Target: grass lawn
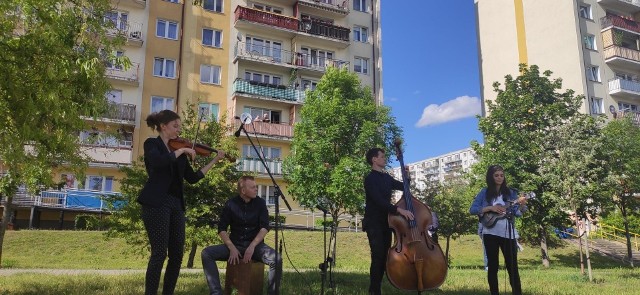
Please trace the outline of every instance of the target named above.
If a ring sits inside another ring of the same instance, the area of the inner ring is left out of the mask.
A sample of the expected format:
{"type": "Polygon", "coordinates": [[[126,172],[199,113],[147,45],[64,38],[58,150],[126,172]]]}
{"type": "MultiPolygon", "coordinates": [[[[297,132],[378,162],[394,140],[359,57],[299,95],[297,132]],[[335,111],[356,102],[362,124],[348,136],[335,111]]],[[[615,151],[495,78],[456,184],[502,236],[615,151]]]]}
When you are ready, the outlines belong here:
{"type": "MultiPolygon", "coordinates": [[[[58,231],[11,231],[6,234],[3,257],[3,268],[91,269],[142,269],[146,267],[147,257],[127,253],[127,245],[120,239],[104,239],[102,232],[58,231]]],[[[520,270],[524,294],[589,294],[597,295],[612,294],[640,294],[640,271],[623,266],[607,258],[592,253],[592,264],[595,282],[591,283],[580,273],[578,251],[573,245],[551,250],[551,268],[545,269],[540,265],[539,250],[529,247],[519,254],[520,270]]],[[[66,275],[23,273],[0,277],[0,294],[143,294],[144,271],[131,274],[101,275],[92,274],[66,275]]],[[[320,294],[321,280],[318,264],[322,261],[322,232],[294,231],[285,231],[284,275],[280,294],[320,294]]],[[[446,294],[487,294],[486,273],[482,267],[482,250],[478,236],[465,236],[451,243],[451,267],[446,281],[440,289],[427,293],[446,294]]],[[[342,233],[338,234],[338,253],[332,277],[336,287],[325,294],[365,294],[368,283],[369,250],[365,233],[342,233]]],[[[182,272],[175,294],[206,294],[208,290],[202,272],[197,271],[192,273],[182,272]]],[[[510,294],[505,270],[499,272],[500,287],[503,294],[510,294]]],[[[414,292],[401,292],[385,281],[383,288],[383,294],[417,294],[414,292]]],[[[195,267],[201,268],[199,249],[196,256],[195,267]]],[[[273,245],[273,236],[271,232],[266,243],[273,245]]]]}

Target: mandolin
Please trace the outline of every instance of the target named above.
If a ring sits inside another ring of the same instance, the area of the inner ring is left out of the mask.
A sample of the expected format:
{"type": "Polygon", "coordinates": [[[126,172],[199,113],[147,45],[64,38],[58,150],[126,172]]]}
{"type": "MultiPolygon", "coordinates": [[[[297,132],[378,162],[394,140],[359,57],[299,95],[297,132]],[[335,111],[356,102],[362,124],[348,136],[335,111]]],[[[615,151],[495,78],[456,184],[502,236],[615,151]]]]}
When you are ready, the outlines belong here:
{"type": "Polygon", "coordinates": [[[520,197],[516,200],[511,201],[511,200],[505,201],[510,205],[502,206],[506,209],[504,214],[500,214],[493,212],[489,212],[485,213],[481,216],[480,221],[485,228],[491,228],[495,226],[496,222],[505,218],[509,218],[514,215],[517,208],[523,201],[535,198],[535,193],[531,192],[526,193],[520,194],[520,197]]]}

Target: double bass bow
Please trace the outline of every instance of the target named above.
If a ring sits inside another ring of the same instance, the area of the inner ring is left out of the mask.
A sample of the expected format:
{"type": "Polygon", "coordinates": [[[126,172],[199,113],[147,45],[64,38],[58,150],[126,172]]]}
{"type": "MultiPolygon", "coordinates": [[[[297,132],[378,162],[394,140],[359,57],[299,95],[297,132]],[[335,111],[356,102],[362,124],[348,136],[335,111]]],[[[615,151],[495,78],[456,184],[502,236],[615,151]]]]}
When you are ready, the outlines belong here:
{"type": "Polygon", "coordinates": [[[389,281],[398,289],[417,292],[438,288],[445,280],[448,269],[447,261],[440,246],[433,241],[427,232],[429,227],[432,223],[432,216],[430,208],[411,195],[409,188],[408,174],[405,168],[401,146],[402,142],[396,138],[395,147],[401,170],[404,187],[403,196],[396,204],[399,208],[403,208],[413,213],[415,220],[408,220],[398,214],[389,214],[388,219],[389,227],[393,230],[395,243],[389,248],[387,257],[386,270],[389,281]]]}

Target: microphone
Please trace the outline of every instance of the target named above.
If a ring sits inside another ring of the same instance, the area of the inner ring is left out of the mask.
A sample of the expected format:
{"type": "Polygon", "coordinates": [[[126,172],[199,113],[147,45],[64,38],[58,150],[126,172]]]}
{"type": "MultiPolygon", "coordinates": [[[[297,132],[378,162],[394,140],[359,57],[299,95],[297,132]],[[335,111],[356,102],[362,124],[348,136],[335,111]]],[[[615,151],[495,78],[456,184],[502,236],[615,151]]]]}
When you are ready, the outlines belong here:
{"type": "Polygon", "coordinates": [[[241,117],[236,116],[233,118],[241,120],[240,121],[240,125],[238,129],[234,134],[235,137],[239,137],[241,132],[244,128],[244,124],[248,124],[251,123],[252,119],[250,114],[248,113],[243,113],[239,116],[241,117]]]}

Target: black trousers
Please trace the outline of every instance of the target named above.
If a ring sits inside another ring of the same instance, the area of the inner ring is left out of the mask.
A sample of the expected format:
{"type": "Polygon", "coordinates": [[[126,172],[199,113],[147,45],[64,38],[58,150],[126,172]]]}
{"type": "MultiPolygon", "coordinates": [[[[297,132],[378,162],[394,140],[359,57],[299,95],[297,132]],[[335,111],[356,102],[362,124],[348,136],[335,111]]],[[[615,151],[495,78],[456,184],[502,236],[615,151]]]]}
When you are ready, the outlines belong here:
{"type": "Polygon", "coordinates": [[[510,283],[513,295],[521,295],[522,293],[517,261],[517,248],[515,239],[508,239],[493,235],[487,234],[483,235],[483,239],[486,255],[488,262],[488,268],[487,277],[491,295],[499,294],[498,282],[499,252],[499,248],[502,252],[506,267],[509,274],[510,283]]]}
{"type": "Polygon", "coordinates": [[[370,248],[371,256],[370,275],[369,294],[377,295],[381,295],[381,282],[386,269],[386,262],[388,249],[390,249],[392,233],[387,225],[368,225],[366,230],[370,248]]]}
{"type": "Polygon", "coordinates": [[[159,287],[160,278],[165,258],[169,257],[164,277],[163,290],[163,294],[173,294],[180,271],[184,252],[185,236],[185,228],[186,218],[179,199],[171,197],[169,203],[161,207],[156,207],[142,206],[142,217],[149,240],[151,248],[151,255],[148,264],[145,280],[145,295],[156,295],[159,287]]]}

